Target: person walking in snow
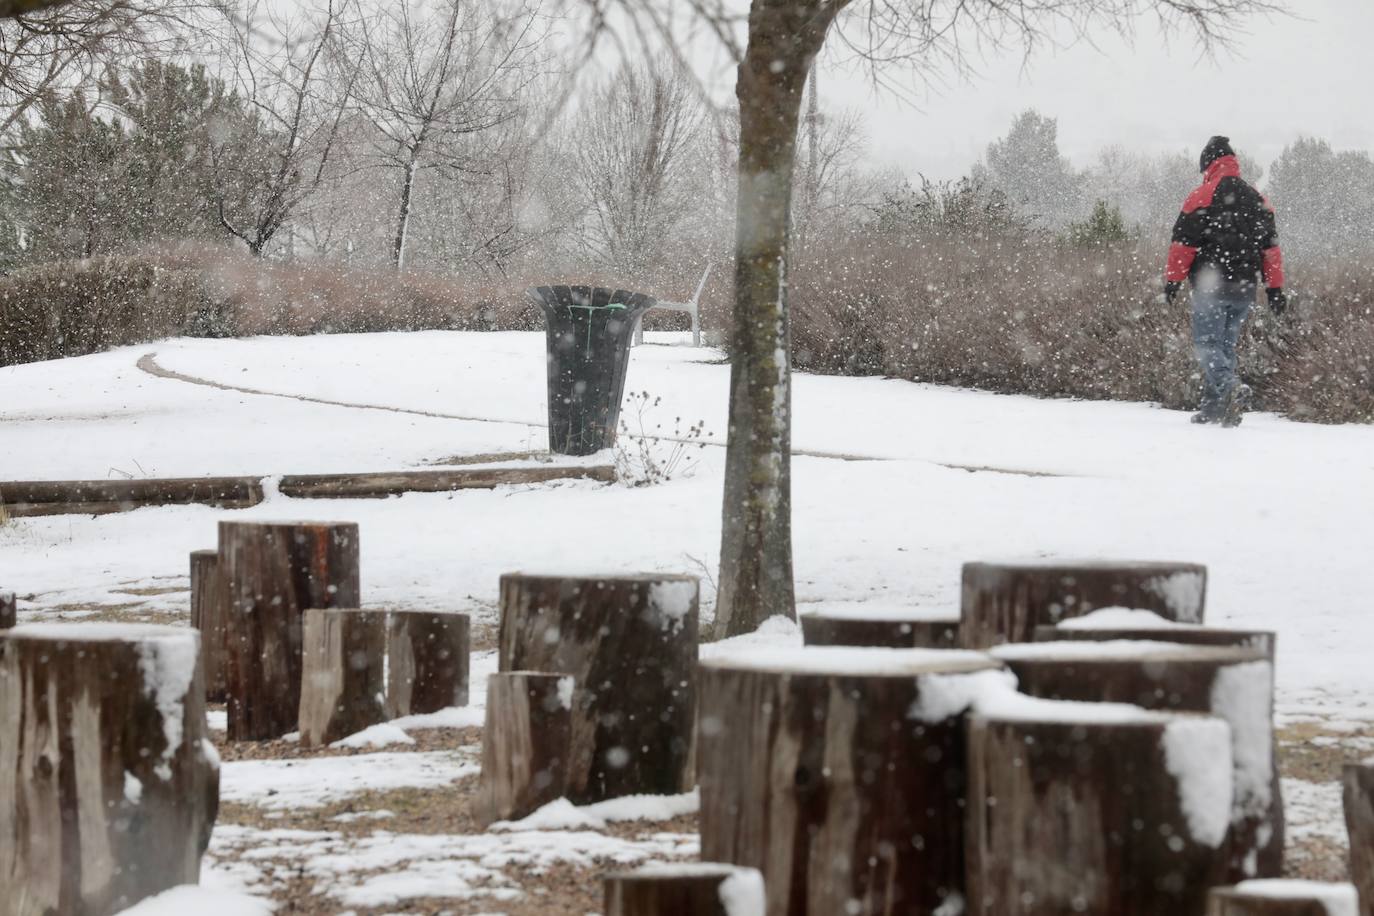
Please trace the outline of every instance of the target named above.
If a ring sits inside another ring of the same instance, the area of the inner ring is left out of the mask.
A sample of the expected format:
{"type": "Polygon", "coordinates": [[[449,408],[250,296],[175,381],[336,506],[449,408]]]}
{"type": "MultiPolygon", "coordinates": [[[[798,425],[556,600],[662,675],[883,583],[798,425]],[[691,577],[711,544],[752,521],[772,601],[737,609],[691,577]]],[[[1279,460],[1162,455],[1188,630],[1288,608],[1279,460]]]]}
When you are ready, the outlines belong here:
{"type": "Polygon", "coordinates": [[[1192,280],[1192,336],[1203,379],[1202,409],[1192,418],[1194,423],[1219,423],[1230,428],[1239,424],[1252,393],[1236,376],[1236,347],[1242,325],[1256,298],[1256,278],[1261,276],[1272,313],[1280,316],[1286,307],[1283,263],[1273,207],[1263,195],[1242,179],[1240,165],[1228,137],[1213,136],[1199,157],[1203,183],[1188,196],[1173,229],[1165,276],[1165,296],[1171,304],[1179,297],[1184,280],[1192,280]]]}

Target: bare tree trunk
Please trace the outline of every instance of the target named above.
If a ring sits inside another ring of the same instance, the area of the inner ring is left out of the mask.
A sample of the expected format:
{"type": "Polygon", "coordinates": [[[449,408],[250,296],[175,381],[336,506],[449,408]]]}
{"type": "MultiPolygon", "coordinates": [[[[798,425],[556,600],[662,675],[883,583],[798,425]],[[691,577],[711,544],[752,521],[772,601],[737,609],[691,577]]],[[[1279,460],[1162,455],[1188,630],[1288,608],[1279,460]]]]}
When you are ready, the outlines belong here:
{"type": "Polygon", "coordinates": [[[790,330],[786,294],[789,218],[798,126],[805,78],[835,15],[845,3],[755,0],[750,11],[748,49],[739,68],[737,90],[741,121],[736,240],[736,265],[729,432],[724,500],[720,582],[715,629],[718,638],[752,631],[767,617],[782,613],[795,619],[791,531],[790,466],[790,330]]]}
{"type": "Polygon", "coordinates": [[[392,260],[395,268],[399,273],[404,267],[404,256],[410,218],[412,194],[417,165],[416,161],[417,151],[412,150],[404,175],[398,214],[396,232],[393,243],[392,260]]]}

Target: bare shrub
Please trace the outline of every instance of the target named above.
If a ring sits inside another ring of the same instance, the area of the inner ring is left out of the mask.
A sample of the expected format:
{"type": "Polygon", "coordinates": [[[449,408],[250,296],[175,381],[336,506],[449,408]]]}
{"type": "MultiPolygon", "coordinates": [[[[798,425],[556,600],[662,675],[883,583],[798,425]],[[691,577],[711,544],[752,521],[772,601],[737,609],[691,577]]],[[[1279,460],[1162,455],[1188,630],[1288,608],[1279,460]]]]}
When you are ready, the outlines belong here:
{"type": "MultiPolygon", "coordinates": [[[[795,361],[798,368],[821,373],[868,374],[1042,396],[1147,401],[1178,409],[1196,404],[1198,384],[1187,303],[1168,306],[1159,294],[1161,243],[1102,244],[1086,249],[1054,244],[1043,237],[1011,233],[977,238],[934,232],[905,236],[871,232],[837,241],[824,256],[796,265],[790,283],[795,361]]],[[[1252,316],[1242,348],[1241,374],[1256,390],[1261,406],[1299,419],[1329,422],[1374,420],[1374,313],[1374,262],[1349,259],[1296,266],[1292,283],[1301,304],[1279,321],[1260,304],[1252,316]]]]}

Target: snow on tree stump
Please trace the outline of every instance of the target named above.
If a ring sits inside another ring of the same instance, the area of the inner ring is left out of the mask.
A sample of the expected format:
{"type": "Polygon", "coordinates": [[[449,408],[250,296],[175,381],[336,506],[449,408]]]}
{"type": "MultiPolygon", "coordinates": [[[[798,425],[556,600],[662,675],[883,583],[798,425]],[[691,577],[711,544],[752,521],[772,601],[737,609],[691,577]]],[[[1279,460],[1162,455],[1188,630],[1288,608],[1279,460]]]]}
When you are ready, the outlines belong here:
{"type": "Polygon", "coordinates": [[[1229,869],[1223,879],[1229,883],[1257,877],[1278,877],[1283,871],[1284,817],[1273,727],[1273,666],[1259,649],[1181,645],[1163,642],[1058,642],[1000,646],[990,652],[1014,673],[1021,692],[1043,699],[1131,704],[1149,710],[1213,714],[1229,723],[1232,745],[1230,758],[1234,765],[1229,869]]]}
{"type": "Polygon", "coordinates": [[[1101,608],[1121,607],[1151,610],[1171,621],[1202,624],[1207,572],[1205,566],[1186,563],[1090,561],[1086,562],[966,563],[962,569],[961,640],[967,649],[984,649],[1003,643],[1032,641],[1036,626],[1056,624],[1065,619],[1080,616],[1101,608]]]}
{"type": "Polygon", "coordinates": [[[1359,896],[1360,916],[1374,916],[1374,757],[1359,764],[1346,764],[1343,769],[1343,787],[1344,809],[1350,848],[1350,872],[1359,896]]]}
{"type": "Polygon", "coordinates": [[[1152,916],[1202,913],[1209,889],[1221,883],[1228,866],[1227,840],[1231,805],[1231,731],[1223,720],[1206,716],[1155,712],[1114,704],[1061,703],[1012,695],[1010,699],[980,706],[969,718],[969,779],[968,916],[1152,916]]]}
{"type": "Polygon", "coordinates": [[[201,632],[201,661],[206,685],[207,699],[212,702],[223,702],[227,696],[226,672],[227,633],[226,628],[227,594],[221,574],[218,551],[213,550],[197,550],[190,553],[191,626],[201,632]]]}
{"type": "Polygon", "coordinates": [[[17,600],[14,592],[0,591],[0,629],[6,629],[14,627],[17,622],[17,600]]]}
{"type": "Polygon", "coordinates": [[[197,883],[202,859],[218,809],[218,758],[206,736],[204,685],[198,665],[198,635],[186,628],[79,623],[19,626],[0,636],[0,877],[0,916],[106,916],[174,886],[197,883]]]}
{"type": "Polygon", "coordinates": [[[387,625],[387,612],[339,608],[325,609],[312,608],[304,611],[303,672],[299,718],[302,745],[309,747],[327,745],[387,719],[384,696],[387,625]]]}
{"type": "Polygon", "coordinates": [[[227,636],[228,737],[233,740],[264,740],[278,738],[297,729],[302,679],[302,615],[306,608],[356,607],[360,605],[358,528],[356,524],[320,522],[221,522],[219,528],[220,563],[228,599],[227,636]]]}
{"type": "Polygon", "coordinates": [[[499,820],[516,820],[568,794],[573,737],[575,680],[572,676],[531,672],[502,672],[489,676],[482,750],[481,772],[475,809],[479,820],[486,825],[499,820]]]}
{"type": "Polygon", "coordinates": [[[698,745],[702,858],[760,869],[768,894],[767,916],[832,916],[836,914],[927,913],[958,900],[964,884],[965,695],[985,677],[1008,681],[997,663],[976,652],[817,647],[790,650],[758,649],[746,656],[703,659],[699,672],[698,745]]]}
{"type": "Polygon", "coordinates": [[[1058,625],[1036,627],[1034,638],[1036,642],[1061,641],[1159,641],[1190,645],[1243,648],[1261,651],[1272,664],[1275,659],[1276,635],[1274,631],[1252,630],[1174,623],[1150,611],[1119,608],[1099,609],[1084,616],[1066,620],[1058,625]]]}
{"type": "Polygon", "coordinates": [[[669,575],[569,577],[505,574],[500,581],[499,671],[538,671],[574,676],[578,689],[573,703],[568,798],[578,805],[631,794],[677,794],[690,788],[694,685],[698,648],[698,582],[694,577],[669,575]]]}
{"type": "Polygon", "coordinates": [[[1358,916],[1357,895],[1352,885],[1295,880],[1257,880],[1244,882],[1234,887],[1216,888],[1211,891],[1205,916],[1358,916]]]}
{"type": "Polygon", "coordinates": [[[388,659],[387,698],[389,716],[395,718],[415,714],[431,713],[449,707],[467,705],[469,696],[470,619],[467,615],[413,611],[393,611],[389,616],[387,645],[388,659]]]}
{"type": "Polygon", "coordinates": [[[956,649],[959,644],[959,621],[957,613],[915,608],[865,608],[862,604],[854,607],[830,608],[799,615],[805,646],[848,646],[907,649],[915,648],[938,649],[956,649]]]}
{"type": "Polygon", "coordinates": [[[607,916],[763,916],[766,904],[764,883],[761,874],[756,869],[709,863],[687,863],[678,865],[651,865],[632,871],[609,874],[604,879],[604,911],[607,916]]]}

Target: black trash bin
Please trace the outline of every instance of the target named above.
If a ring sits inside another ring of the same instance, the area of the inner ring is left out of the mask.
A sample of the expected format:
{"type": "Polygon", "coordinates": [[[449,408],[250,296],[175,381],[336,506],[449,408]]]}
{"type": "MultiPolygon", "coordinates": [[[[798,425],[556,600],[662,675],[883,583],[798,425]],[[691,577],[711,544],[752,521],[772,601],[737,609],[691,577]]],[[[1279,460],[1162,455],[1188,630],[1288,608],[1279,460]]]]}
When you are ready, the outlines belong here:
{"type": "Polygon", "coordinates": [[[551,452],[572,455],[588,455],[614,445],[633,332],[642,314],[655,304],[655,298],[644,294],[589,286],[550,286],[529,289],[526,294],[541,306],[545,314],[547,339],[549,442],[551,452]]]}

